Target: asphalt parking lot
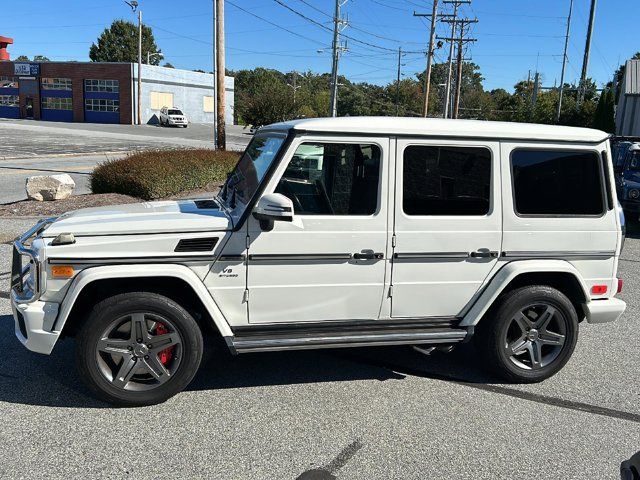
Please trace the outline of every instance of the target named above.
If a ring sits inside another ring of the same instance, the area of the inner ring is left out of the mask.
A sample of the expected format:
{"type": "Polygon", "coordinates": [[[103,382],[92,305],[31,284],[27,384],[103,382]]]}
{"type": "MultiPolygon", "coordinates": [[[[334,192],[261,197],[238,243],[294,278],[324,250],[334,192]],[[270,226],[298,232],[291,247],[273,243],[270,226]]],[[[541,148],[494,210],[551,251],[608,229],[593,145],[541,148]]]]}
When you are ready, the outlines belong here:
{"type": "MultiPolygon", "coordinates": [[[[28,120],[14,120],[0,119],[0,160],[59,155],[78,155],[100,153],[121,153],[139,149],[192,147],[197,148],[212,148],[213,126],[205,124],[190,124],[188,128],[170,128],[153,125],[119,125],[80,123],[47,122],[28,120]]],[[[242,150],[251,137],[246,129],[241,126],[231,125],[227,127],[227,149],[242,150]]]]}
{"type": "MultiPolygon", "coordinates": [[[[389,348],[252,354],[233,358],[225,355],[210,355],[190,388],[161,406],[135,409],[115,409],[90,398],[77,378],[73,363],[73,341],[64,341],[49,358],[26,351],[14,337],[8,298],[9,244],[0,247],[0,478],[181,478],[262,479],[327,478],[362,479],[385,478],[456,478],[619,479],[619,464],[640,450],[640,358],[637,345],[640,304],[640,234],[629,235],[620,265],[620,275],[625,281],[624,299],[629,309],[618,323],[598,326],[582,324],[576,353],[562,372],[541,384],[524,386],[499,384],[479,367],[473,351],[466,349],[425,357],[408,348],[389,348]]],[[[2,241],[28,227],[34,220],[11,220],[4,229],[2,241]]]]}

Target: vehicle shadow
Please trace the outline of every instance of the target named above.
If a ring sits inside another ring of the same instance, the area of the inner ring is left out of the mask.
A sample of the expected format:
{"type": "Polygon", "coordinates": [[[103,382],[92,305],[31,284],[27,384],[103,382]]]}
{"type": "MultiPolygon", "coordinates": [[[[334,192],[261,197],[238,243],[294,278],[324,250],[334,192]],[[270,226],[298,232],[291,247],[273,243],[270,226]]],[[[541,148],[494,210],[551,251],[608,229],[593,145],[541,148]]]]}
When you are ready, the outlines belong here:
{"type": "MultiPolygon", "coordinates": [[[[401,381],[408,375],[467,383],[497,383],[478,367],[474,352],[468,348],[463,348],[447,354],[437,352],[427,356],[417,352],[409,346],[259,353],[234,356],[224,351],[213,352],[205,357],[198,373],[186,390],[197,391],[281,385],[299,385],[311,383],[338,382],[364,380],[401,381]]],[[[66,339],[58,344],[51,356],[40,355],[26,350],[13,335],[13,318],[9,315],[2,315],[0,319],[0,350],[3,354],[0,358],[0,402],[57,407],[78,408],[109,408],[108,404],[93,399],[78,377],[75,369],[73,341],[66,339]]]]}

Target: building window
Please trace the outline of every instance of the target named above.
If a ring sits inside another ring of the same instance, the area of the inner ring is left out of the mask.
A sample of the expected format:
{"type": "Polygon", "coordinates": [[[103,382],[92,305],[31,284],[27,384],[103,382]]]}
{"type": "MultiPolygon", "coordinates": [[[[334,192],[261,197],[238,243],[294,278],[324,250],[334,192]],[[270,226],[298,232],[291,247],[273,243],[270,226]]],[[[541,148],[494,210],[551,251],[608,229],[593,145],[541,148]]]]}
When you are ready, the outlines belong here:
{"type": "Polygon", "coordinates": [[[174,104],[174,97],[173,93],[165,92],[159,92],[151,91],[150,94],[150,102],[152,110],[160,110],[165,107],[173,108],[174,104]]]}
{"type": "Polygon", "coordinates": [[[68,78],[41,78],[41,85],[42,89],[47,90],[68,90],[68,91],[72,90],[72,80],[68,78]]]}
{"type": "Polygon", "coordinates": [[[16,95],[0,95],[0,107],[18,107],[19,105],[19,97],[16,95]]]}
{"type": "Polygon", "coordinates": [[[0,88],[19,88],[19,81],[18,77],[0,76],[0,88]]]}
{"type": "Polygon", "coordinates": [[[46,97],[42,99],[42,109],[68,110],[73,110],[73,104],[71,98],[60,98],[46,97]]]}
{"type": "Polygon", "coordinates": [[[90,79],[85,79],[85,92],[98,92],[119,93],[119,81],[117,80],[90,79]]]}
{"type": "Polygon", "coordinates": [[[103,99],[85,99],[85,108],[87,111],[102,112],[119,112],[119,100],[103,99]]]}
{"type": "Polygon", "coordinates": [[[487,215],[490,209],[491,173],[491,153],[487,148],[415,145],[407,147],[404,152],[403,163],[403,198],[402,203],[404,213],[411,216],[456,216],[487,215]]]}
{"type": "Polygon", "coordinates": [[[300,144],[294,154],[275,191],[286,196],[292,200],[295,212],[302,215],[372,215],[377,211],[381,153],[379,146],[367,144],[310,143],[300,144]]]}
{"type": "Polygon", "coordinates": [[[214,97],[212,96],[204,96],[203,99],[203,112],[206,113],[214,113],[214,97]]]}
{"type": "Polygon", "coordinates": [[[513,151],[511,158],[515,207],[516,213],[523,215],[568,216],[603,215],[605,203],[603,193],[601,158],[597,152],[590,151],[546,150],[525,149],[513,151]]]}

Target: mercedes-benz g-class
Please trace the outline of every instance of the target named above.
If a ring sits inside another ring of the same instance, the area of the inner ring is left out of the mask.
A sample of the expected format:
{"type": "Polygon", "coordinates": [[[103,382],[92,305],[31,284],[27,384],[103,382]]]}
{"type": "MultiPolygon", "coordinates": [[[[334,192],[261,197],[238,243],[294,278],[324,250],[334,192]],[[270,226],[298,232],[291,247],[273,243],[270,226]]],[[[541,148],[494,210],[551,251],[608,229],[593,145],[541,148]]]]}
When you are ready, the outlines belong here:
{"type": "Polygon", "coordinates": [[[615,276],[623,240],[620,208],[616,201],[608,135],[600,131],[569,127],[438,119],[354,117],[292,121],[264,127],[255,135],[218,195],[206,200],[165,201],[85,209],[40,222],[14,242],[11,297],[17,338],[30,350],[49,355],[61,336],[75,337],[79,373],[97,397],[118,405],[145,405],[163,401],[185,388],[198,370],[204,347],[203,332],[218,336],[233,354],[264,351],[405,344],[448,347],[472,339],[486,362],[507,382],[538,382],[556,373],[565,365],[575,348],[579,323],[614,322],[623,312],[626,304],[615,297],[623,283],[615,276]]]}

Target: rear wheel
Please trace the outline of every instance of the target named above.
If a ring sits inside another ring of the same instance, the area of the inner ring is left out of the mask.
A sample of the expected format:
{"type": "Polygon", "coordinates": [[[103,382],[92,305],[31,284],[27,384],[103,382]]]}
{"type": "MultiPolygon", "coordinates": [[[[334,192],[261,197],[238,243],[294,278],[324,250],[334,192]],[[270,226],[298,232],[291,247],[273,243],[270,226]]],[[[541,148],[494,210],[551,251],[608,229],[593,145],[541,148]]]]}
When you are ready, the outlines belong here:
{"type": "Polygon", "coordinates": [[[189,313],[171,299],[149,292],[136,292],[116,295],[105,300],[96,305],[79,333],[76,354],[77,365],[81,376],[89,388],[98,398],[113,404],[123,406],[137,406],[161,403],[185,388],[196,373],[202,357],[203,344],[202,335],[198,325],[189,313]]]}
{"type": "Polygon", "coordinates": [[[518,383],[532,383],[541,381],[557,373],[567,362],[575,349],[578,333],[578,318],[572,303],[562,292],[547,286],[527,286],[512,291],[503,296],[493,314],[484,319],[479,326],[477,338],[477,345],[486,358],[489,367],[497,374],[508,381],[518,383]]]}

